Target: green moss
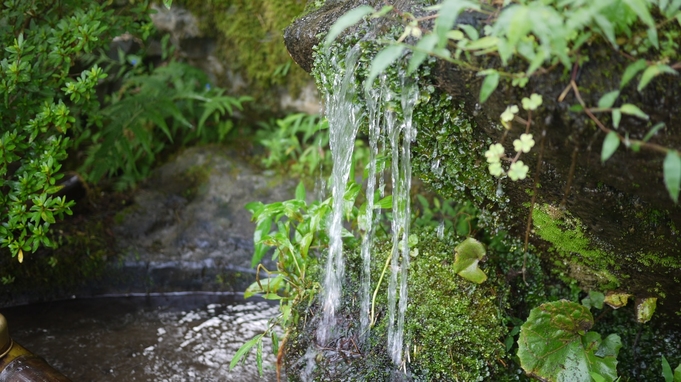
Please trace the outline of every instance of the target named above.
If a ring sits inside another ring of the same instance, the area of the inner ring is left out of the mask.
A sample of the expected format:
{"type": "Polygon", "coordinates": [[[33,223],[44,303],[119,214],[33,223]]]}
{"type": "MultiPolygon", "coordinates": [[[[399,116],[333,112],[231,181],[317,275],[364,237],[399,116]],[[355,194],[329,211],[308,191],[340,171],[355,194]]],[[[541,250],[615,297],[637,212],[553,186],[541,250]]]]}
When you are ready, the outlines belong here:
{"type": "Polygon", "coordinates": [[[430,227],[419,233],[418,256],[412,259],[409,275],[409,307],[407,312],[406,339],[411,361],[410,367],[419,377],[415,380],[432,381],[482,380],[493,374],[499,365],[496,359],[502,356],[504,349],[500,341],[507,331],[502,322],[503,312],[500,308],[506,299],[493,282],[486,282],[480,285],[469,282],[453,273],[454,249],[460,239],[452,235],[439,238],[430,227]]]}
{"type": "Polygon", "coordinates": [[[278,1],[258,0],[185,0],[181,3],[200,18],[200,29],[205,36],[217,37],[219,59],[230,69],[242,75],[247,83],[248,93],[268,104],[267,99],[278,100],[278,96],[269,93],[273,85],[285,85],[294,93],[311,80],[309,75],[294,63],[283,44],[283,30],[296,16],[303,12],[306,2],[301,0],[282,0],[278,1]],[[268,99],[265,95],[273,96],[268,99]]]}
{"type": "Polygon", "coordinates": [[[616,257],[611,253],[601,248],[592,240],[586,236],[584,228],[579,220],[567,212],[553,206],[547,204],[534,207],[532,216],[535,233],[552,244],[552,248],[563,261],[555,261],[555,265],[566,269],[571,277],[588,287],[598,287],[602,289],[612,289],[620,284],[617,277],[612,274],[612,270],[619,270],[619,266],[616,262],[616,257]]]}

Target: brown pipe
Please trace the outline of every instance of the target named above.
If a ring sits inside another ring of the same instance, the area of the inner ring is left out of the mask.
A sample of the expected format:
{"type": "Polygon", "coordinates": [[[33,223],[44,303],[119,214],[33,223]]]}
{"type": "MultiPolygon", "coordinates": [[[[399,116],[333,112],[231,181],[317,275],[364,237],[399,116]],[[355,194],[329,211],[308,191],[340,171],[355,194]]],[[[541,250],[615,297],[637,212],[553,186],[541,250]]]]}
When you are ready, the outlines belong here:
{"type": "Polygon", "coordinates": [[[72,382],[68,378],[53,368],[43,359],[33,354],[18,343],[14,342],[9,335],[8,325],[4,316],[0,314],[0,382],[72,382]]]}

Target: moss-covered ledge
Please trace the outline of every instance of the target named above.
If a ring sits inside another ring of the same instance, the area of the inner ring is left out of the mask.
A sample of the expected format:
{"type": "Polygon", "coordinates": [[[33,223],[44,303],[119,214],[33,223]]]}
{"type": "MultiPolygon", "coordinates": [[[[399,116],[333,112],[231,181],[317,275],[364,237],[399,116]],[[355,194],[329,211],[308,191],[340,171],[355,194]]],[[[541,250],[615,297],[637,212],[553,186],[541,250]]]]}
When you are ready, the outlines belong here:
{"type": "MultiPolygon", "coordinates": [[[[588,59],[572,71],[563,70],[561,66],[532,77],[524,88],[511,87],[510,83],[502,82],[486,103],[479,105],[478,98],[483,79],[477,73],[440,60],[428,75],[435,90],[452,96],[450,115],[458,116],[418,127],[420,133],[413,147],[414,168],[418,175],[444,196],[460,196],[461,184],[450,184],[456,173],[473,172],[477,177],[490,179],[499,186],[481,204],[487,209],[490,199],[497,206],[496,217],[518,237],[524,237],[532,194],[536,192],[534,223],[530,238],[537,247],[546,249],[545,265],[550,269],[562,263],[559,271],[578,280],[585,289],[621,289],[643,297],[654,295],[660,297],[659,312],[681,313],[681,290],[678,277],[681,254],[681,209],[673,203],[663,183],[662,166],[663,154],[644,150],[637,153],[621,148],[604,164],[600,161],[604,135],[584,113],[570,110],[578,102],[573,91],[565,91],[572,79],[577,84],[582,98],[588,105],[596,105],[602,95],[619,87],[621,76],[631,59],[611,48],[604,40],[596,40],[588,49],[588,59]],[[530,177],[516,183],[504,178],[498,183],[488,174],[484,154],[488,142],[502,142],[507,152],[513,152],[512,141],[521,133],[519,127],[506,133],[499,123],[499,117],[508,105],[521,105],[520,100],[534,92],[542,94],[544,103],[532,116],[531,132],[537,141],[535,149],[522,157],[530,168],[530,177]],[[470,158],[465,169],[442,153],[443,141],[456,146],[454,139],[460,134],[461,120],[474,128],[468,135],[476,144],[455,148],[470,158]],[[499,207],[498,198],[508,202],[499,207]]],[[[650,142],[674,149],[681,149],[681,82],[674,76],[656,77],[641,93],[631,83],[622,90],[620,100],[637,105],[651,117],[648,121],[624,115],[617,131],[634,139],[642,139],[655,123],[662,122],[667,127],[653,136],[650,142]]],[[[331,1],[295,21],[286,31],[285,40],[292,57],[305,70],[312,70],[313,48],[318,42],[318,34],[326,31],[340,15],[361,4],[379,5],[377,1],[331,1]]],[[[400,1],[393,4],[401,10],[419,14],[419,1],[400,1]]],[[[481,28],[482,18],[467,12],[458,21],[481,28]]],[[[501,68],[500,62],[493,58],[484,58],[474,64],[487,68],[501,68]]],[[[473,200],[480,189],[464,184],[466,192],[473,200]]],[[[523,68],[523,63],[510,62],[518,68],[523,68]]],[[[351,29],[348,34],[358,34],[357,29],[351,29]]],[[[677,24],[667,27],[679,29],[677,24]]]]}

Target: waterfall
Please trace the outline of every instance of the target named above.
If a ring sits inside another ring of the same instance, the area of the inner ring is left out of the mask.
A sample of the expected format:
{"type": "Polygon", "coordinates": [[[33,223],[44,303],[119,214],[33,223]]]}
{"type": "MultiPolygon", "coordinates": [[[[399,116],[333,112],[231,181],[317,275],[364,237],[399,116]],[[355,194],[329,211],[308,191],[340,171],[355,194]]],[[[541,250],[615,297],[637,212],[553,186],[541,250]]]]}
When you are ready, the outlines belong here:
{"type": "Polygon", "coordinates": [[[388,333],[388,350],[394,364],[400,366],[402,362],[404,331],[404,323],[408,300],[407,289],[407,280],[409,264],[409,225],[411,217],[410,200],[411,178],[411,143],[416,135],[416,130],[412,124],[412,113],[418,94],[418,90],[415,84],[407,79],[402,71],[400,75],[402,84],[401,101],[403,122],[397,126],[394,112],[388,111],[386,115],[386,132],[390,142],[392,163],[393,211],[393,218],[391,224],[393,239],[391,267],[391,274],[388,293],[389,314],[388,333]],[[399,305],[397,302],[398,278],[399,280],[399,305]]]}
{"type": "Polygon", "coordinates": [[[397,367],[403,367],[404,327],[408,300],[407,291],[407,280],[409,265],[409,225],[411,217],[410,200],[411,178],[411,143],[417,134],[412,122],[412,114],[418,98],[418,89],[414,81],[408,78],[404,71],[399,73],[400,85],[399,94],[389,88],[385,76],[379,77],[378,86],[365,90],[366,107],[364,111],[355,100],[358,96],[355,89],[359,88],[355,76],[360,50],[357,44],[348,53],[342,62],[335,57],[329,58],[333,70],[320,76],[325,90],[325,111],[329,124],[330,143],[333,166],[331,178],[332,210],[328,228],[329,246],[322,292],[322,301],[323,316],[317,330],[317,344],[325,347],[332,338],[337,311],[340,306],[342,281],[344,273],[343,244],[342,239],[344,204],[343,196],[348,182],[355,139],[360,124],[366,124],[369,135],[370,160],[366,188],[366,209],[360,217],[359,227],[363,233],[361,248],[362,267],[360,277],[360,341],[366,345],[371,325],[371,254],[376,220],[374,195],[378,192],[383,197],[385,185],[381,167],[376,163],[380,154],[389,154],[391,158],[392,212],[393,219],[391,223],[392,245],[388,286],[388,331],[387,346],[390,358],[397,367]]]}
{"type": "Polygon", "coordinates": [[[335,313],[340,304],[342,280],[344,273],[344,266],[342,232],[342,222],[344,202],[344,195],[348,181],[354,144],[358,130],[361,107],[354,101],[355,95],[354,82],[356,65],[360,52],[358,44],[348,52],[343,63],[344,68],[334,61],[334,66],[338,69],[331,80],[333,90],[325,94],[326,116],[329,122],[330,145],[333,164],[331,179],[332,213],[328,227],[329,247],[322,293],[322,302],[323,316],[322,321],[317,330],[317,341],[321,344],[327,343],[331,335],[330,331],[335,322],[335,313]]]}

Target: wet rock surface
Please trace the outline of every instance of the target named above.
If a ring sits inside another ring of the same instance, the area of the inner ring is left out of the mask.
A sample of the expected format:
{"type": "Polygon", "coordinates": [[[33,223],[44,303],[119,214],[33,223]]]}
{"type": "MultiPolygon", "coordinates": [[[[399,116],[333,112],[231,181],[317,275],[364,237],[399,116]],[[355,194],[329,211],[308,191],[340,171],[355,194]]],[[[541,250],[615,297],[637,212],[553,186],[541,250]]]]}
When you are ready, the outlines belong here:
{"type": "Polygon", "coordinates": [[[121,257],[113,272],[119,276],[106,286],[102,293],[194,291],[242,291],[255,279],[255,270],[251,268],[253,225],[250,220],[250,214],[243,206],[252,201],[270,202],[288,199],[292,196],[296,182],[266,175],[246,163],[232,151],[218,146],[205,146],[188,149],[155,171],[136,193],[133,204],[119,212],[115,217],[116,225],[112,228],[121,257]]]}

